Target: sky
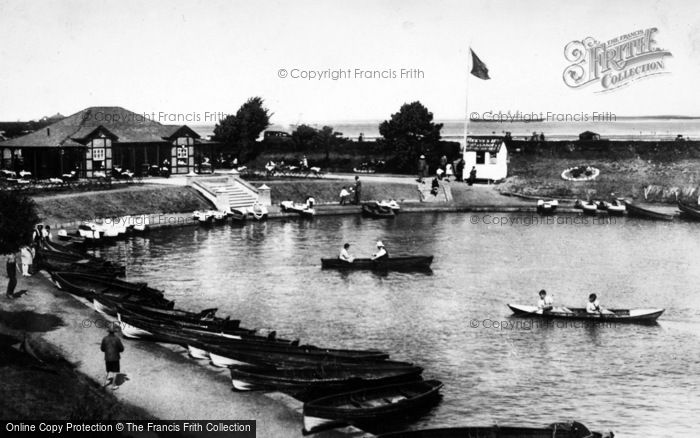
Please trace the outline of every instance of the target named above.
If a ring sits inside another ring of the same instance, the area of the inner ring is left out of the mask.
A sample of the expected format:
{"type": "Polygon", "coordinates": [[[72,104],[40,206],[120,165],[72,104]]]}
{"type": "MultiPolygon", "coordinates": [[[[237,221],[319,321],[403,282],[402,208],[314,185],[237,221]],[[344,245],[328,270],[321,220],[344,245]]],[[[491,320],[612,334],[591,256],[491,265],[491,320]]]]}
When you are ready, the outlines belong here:
{"type": "Polygon", "coordinates": [[[89,106],[119,106],[162,119],[190,117],[188,125],[206,124],[220,113],[234,113],[247,98],[261,96],[273,115],[274,124],[386,119],[404,103],[419,100],[440,120],[464,119],[466,112],[507,112],[569,114],[609,112],[618,116],[668,114],[700,116],[700,3],[695,0],[659,1],[642,0],[526,1],[303,0],[299,1],[173,0],[161,1],[43,0],[0,0],[0,120],[29,120],[59,112],[67,116],[89,106]],[[598,93],[600,86],[569,88],[561,77],[569,64],[563,50],[569,42],[591,37],[602,42],[636,30],[656,27],[656,45],[673,53],[664,59],[666,74],[650,77],[613,91],[598,93]],[[490,80],[467,79],[470,46],[489,68],[490,80]],[[339,80],[291,78],[309,71],[349,70],[353,75],[339,80]],[[355,71],[393,71],[397,78],[356,78],[355,71]],[[421,71],[412,79],[399,77],[402,69],[421,71]],[[283,68],[288,76],[280,77],[283,68]]]}

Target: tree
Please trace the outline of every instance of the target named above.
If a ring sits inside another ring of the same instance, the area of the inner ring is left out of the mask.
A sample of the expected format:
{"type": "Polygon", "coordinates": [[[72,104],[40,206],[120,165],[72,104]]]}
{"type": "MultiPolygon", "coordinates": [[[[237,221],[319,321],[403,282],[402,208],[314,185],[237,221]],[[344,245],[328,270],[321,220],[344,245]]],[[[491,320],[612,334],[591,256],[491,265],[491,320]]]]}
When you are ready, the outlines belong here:
{"type": "Polygon", "coordinates": [[[433,114],[423,105],[418,101],[402,105],[399,112],[392,114],[391,119],[383,122],[379,126],[379,131],[383,138],[387,148],[397,153],[396,163],[399,170],[410,172],[414,171],[420,153],[428,153],[432,147],[440,141],[440,131],[443,125],[433,123],[433,114]]]}
{"type": "Polygon", "coordinates": [[[296,129],[292,132],[291,137],[297,151],[305,151],[309,150],[312,146],[312,142],[314,138],[317,134],[318,130],[308,125],[303,124],[296,127],[296,129]]]}
{"type": "Polygon", "coordinates": [[[217,124],[214,130],[214,136],[216,140],[224,143],[226,147],[234,150],[241,160],[247,160],[250,156],[254,154],[254,146],[259,135],[270,126],[270,120],[271,114],[268,109],[264,107],[264,100],[260,97],[254,97],[247,100],[239,109],[235,115],[229,115],[217,124]]]}
{"type": "Polygon", "coordinates": [[[34,201],[25,195],[12,191],[4,190],[0,192],[0,253],[4,254],[9,253],[17,252],[21,246],[30,243],[31,241],[34,228],[39,221],[34,201]]]}
{"type": "Polygon", "coordinates": [[[347,139],[342,137],[342,133],[335,131],[331,126],[324,126],[321,130],[318,131],[312,141],[315,150],[321,150],[325,151],[325,165],[327,166],[330,160],[330,151],[347,141],[347,139]]]}
{"type": "Polygon", "coordinates": [[[305,152],[316,151],[325,151],[326,166],[330,159],[330,153],[333,149],[346,142],[346,138],[342,137],[342,133],[335,131],[331,126],[323,126],[320,130],[308,125],[302,124],[297,127],[292,133],[292,140],[294,143],[297,151],[305,152]]]}

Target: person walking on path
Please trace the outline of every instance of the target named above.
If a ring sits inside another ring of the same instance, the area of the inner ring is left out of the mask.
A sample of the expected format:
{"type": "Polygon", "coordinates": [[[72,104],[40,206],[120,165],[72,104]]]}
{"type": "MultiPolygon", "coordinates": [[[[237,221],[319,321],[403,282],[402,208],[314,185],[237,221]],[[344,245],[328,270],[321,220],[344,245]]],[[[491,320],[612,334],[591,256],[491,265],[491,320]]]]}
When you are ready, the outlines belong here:
{"type": "Polygon", "coordinates": [[[424,171],[427,167],[427,164],[426,159],[424,155],[420,155],[418,162],[418,183],[423,182],[423,177],[425,176],[424,171]]]}
{"type": "Polygon", "coordinates": [[[12,253],[8,253],[6,256],[6,268],[8,279],[8,283],[6,291],[6,298],[13,298],[14,293],[17,282],[17,271],[16,256],[12,253]]]}
{"type": "Polygon", "coordinates": [[[359,176],[355,176],[355,182],[354,193],[355,199],[354,201],[356,205],[360,205],[361,193],[361,182],[359,176]]]}
{"type": "Polygon", "coordinates": [[[463,175],[464,169],[466,164],[463,158],[459,158],[461,159],[457,162],[456,168],[457,176],[457,181],[462,182],[463,180],[463,175]]]}
{"type": "Polygon", "coordinates": [[[471,171],[470,172],[468,183],[470,186],[474,184],[476,180],[477,176],[477,172],[475,166],[473,166],[471,171]]]}
{"type": "Polygon", "coordinates": [[[114,325],[110,325],[108,331],[108,335],[103,338],[101,342],[101,350],[104,354],[107,374],[106,381],[104,386],[108,386],[111,382],[113,391],[114,390],[118,389],[117,380],[117,376],[120,371],[120,353],[124,351],[123,345],[120,339],[115,334],[115,330],[114,325]]]}

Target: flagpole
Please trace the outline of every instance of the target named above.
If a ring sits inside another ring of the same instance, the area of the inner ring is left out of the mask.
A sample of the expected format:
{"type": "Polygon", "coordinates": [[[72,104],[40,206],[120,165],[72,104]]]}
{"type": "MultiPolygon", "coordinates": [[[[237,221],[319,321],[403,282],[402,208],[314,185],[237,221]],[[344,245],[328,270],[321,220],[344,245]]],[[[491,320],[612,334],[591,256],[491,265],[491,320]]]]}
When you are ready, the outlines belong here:
{"type": "Polygon", "coordinates": [[[468,130],[468,126],[470,121],[469,106],[469,84],[472,66],[471,46],[469,44],[469,50],[467,54],[468,58],[467,63],[467,78],[466,82],[465,105],[465,113],[464,136],[464,144],[466,149],[467,144],[468,130]]]}

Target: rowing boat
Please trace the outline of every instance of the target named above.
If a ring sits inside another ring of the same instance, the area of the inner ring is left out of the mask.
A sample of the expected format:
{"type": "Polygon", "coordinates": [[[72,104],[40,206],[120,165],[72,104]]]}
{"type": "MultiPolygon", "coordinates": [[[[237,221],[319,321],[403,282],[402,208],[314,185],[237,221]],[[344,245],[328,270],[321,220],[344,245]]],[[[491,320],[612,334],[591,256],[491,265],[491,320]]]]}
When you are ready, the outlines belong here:
{"type": "Polygon", "coordinates": [[[52,249],[38,247],[36,253],[36,262],[38,267],[51,271],[68,271],[91,274],[99,273],[99,274],[113,277],[125,275],[125,267],[107,261],[86,255],[81,255],[64,251],[56,251],[52,249]]]}
{"type": "Polygon", "coordinates": [[[304,422],[303,434],[308,434],[331,428],[349,424],[360,426],[367,424],[376,424],[383,421],[396,420],[418,411],[432,406],[439,401],[439,392],[443,385],[438,380],[428,380],[402,383],[370,388],[327,396],[305,403],[303,408],[304,422]]]}
{"type": "Polygon", "coordinates": [[[407,271],[414,270],[428,270],[433,260],[433,256],[408,256],[406,257],[394,257],[386,258],[376,261],[366,258],[356,258],[351,262],[347,262],[338,258],[322,258],[322,269],[328,269],[355,270],[395,270],[399,271],[403,270],[407,271]]]}
{"type": "Polygon", "coordinates": [[[700,208],[691,206],[680,201],[678,201],[678,207],[681,212],[683,217],[698,221],[700,218],[700,208]]]}
{"type": "Polygon", "coordinates": [[[345,392],[371,386],[376,386],[407,381],[416,380],[422,372],[422,368],[407,363],[384,361],[380,362],[365,362],[354,364],[347,364],[332,366],[288,368],[231,367],[230,372],[234,390],[241,391],[266,390],[276,390],[284,392],[301,400],[306,400],[340,392],[345,392]]]}
{"type": "Polygon", "coordinates": [[[280,205],[283,212],[296,213],[303,217],[312,218],[315,214],[315,210],[312,205],[300,204],[295,203],[292,201],[281,201],[280,205]]]}
{"type": "Polygon", "coordinates": [[[673,221],[673,215],[664,213],[650,209],[628,201],[624,201],[629,215],[640,217],[648,219],[669,221],[673,221]]]}
{"type": "Polygon", "coordinates": [[[551,215],[555,214],[558,206],[558,200],[545,201],[541,199],[537,201],[537,212],[541,215],[551,215]]]}
{"type": "Polygon", "coordinates": [[[248,365],[274,367],[306,365],[313,365],[338,362],[357,362],[369,360],[378,361],[388,359],[389,355],[378,350],[359,350],[323,348],[311,345],[299,345],[299,340],[289,340],[268,336],[255,335],[251,330],[246,329],[219,331],[201,328],[197,329],[180,325],[151,322],[128,315],[119,313],[118,317],[122,324],[122,332],[126,337],[137,338],[188,346],[190,350],[206,352],[214,365],[222,367],[248,365]]]}
{"type": "Polygon", "coordinates": [[[375,218],[393,218],[396,216],[394,210],[389,206],[380,205],[377,201],[362,204],[362,212],[364,216],[375,218]]]}
{"type": "Polygon", "coordinates": [[[615,435],[610,432],[606,433],[592,432],[584,425],[575,421],[564,423],[555,423],[543,428],[516,427],[508,426],[464,427],[440,428],[396,432],[381,434],[376,438],[500,438],[611,438],[615,435]]]}
{"type": "Polygon", "coordinates": [[[199,224],[206,225],[210,225],[214,223],[221,223],[225,222],[228,215],[226,212],[217,210],[211,210],[201,211],[197,210],[193,212],[193,220],[199,221],[199,224]]]}
{"type": "Polygon", "coordinates": [[[287,344],[293,341],[282,340],[254,335],[255,330],[239,327],[239,322],[235,320],[228,326],[205,320],[195,320],[180,318],[159,318],[145,317],[121,307],[117,313],[120,321],[150,333],[146,337],[154,340],[161,339],[165,342],[169,339],[171,334],[190,337],[196,339],[205,339],[211,337],[211,342],[221,339],[241,339],[247,336],[250,341],[273,341],[287,344]]]}
{"type": "Polygon", "coordinates": [[[611,215],[621,216],[625,214],[626,210],[625,204],[623,202],[616,200],[611,201],[613,202],[606,202],[608,201],[603,202],[604,209],[611,215]]]}
{"type": "MultiPolygon", "coordinates": [[[[189,312],[177,309],[164,309],[122,301],[114,300],[108,297],[102,296],[93,298],[93,305],[98,312],[111,316],[115,316],[119,313],[130,315],[147,323],[162,323],[204,330],[224,333],[230,330],[240,332],[240,320],[225,318],[220,318],[215,316],[217,308],[206,309],[198,313],[189,312]]],[[[252,333],[252,330],[245,330],[252,333]]]]}
{"type": "Polygon", "coordinates": [[[127,301],[140,304],[145,304],[154,307],[173,308],[174,302],[164,298],[161,291],[149,287],[144,283],[132,283],[106,276],[71,272],[51,272],[51,278],[58,288],[77,296],[91,300],[102,295],[117,301],[127,301]]]}
{"type": "Polygon", "coordinates": [[[527,316],[543,318],[551,318],[577,320],[584,320],[614,322],[643,323],[652,323],[656,321],[665,309],[651,308],[653,309],[606,309],[601,313],[588,313],[585,308],[569,308],[571,307],[557,308],[548,312],[538,312],[539,309],[535,306],[512,304],[507,305],[513,311],[516,316],[527,316]]]}
{"type": "Polygon", "coordinates": [[[579,199],[575,200],[574,208],[578,208],[583,210],[584,214],[593,215],[597,214],[598,209],[598,204],[592,201],[586,201],[579,199]]]}

